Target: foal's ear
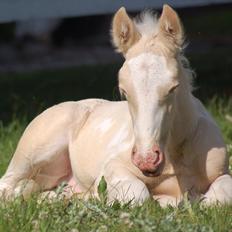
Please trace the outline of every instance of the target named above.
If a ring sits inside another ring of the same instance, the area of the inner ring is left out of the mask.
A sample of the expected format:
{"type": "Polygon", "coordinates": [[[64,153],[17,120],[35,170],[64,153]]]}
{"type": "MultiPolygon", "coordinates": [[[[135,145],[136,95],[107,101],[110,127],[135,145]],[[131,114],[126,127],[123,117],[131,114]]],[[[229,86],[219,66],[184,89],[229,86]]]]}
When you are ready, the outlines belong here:
{"type": "Polygon", "coordinates": [[[160,18],[159,21],[159,27],[161,35],[163,36],[179,48],[181,47],[184,41],[184,34],[182,24],[178,15],[171,7],[165,4],[163,7],[162,13],[160,18]]]}
{"type": "Polygon", "coordinates": [[[112,26],[112,37],[113,43],[117,50],[125,55],[128,50],[134,43],[138,41],[140,37],[139,33],[136,28],[134,23],[130,18],[127,13],[124,7],[121,7],[115,14],[113,19],[112,26]]]}

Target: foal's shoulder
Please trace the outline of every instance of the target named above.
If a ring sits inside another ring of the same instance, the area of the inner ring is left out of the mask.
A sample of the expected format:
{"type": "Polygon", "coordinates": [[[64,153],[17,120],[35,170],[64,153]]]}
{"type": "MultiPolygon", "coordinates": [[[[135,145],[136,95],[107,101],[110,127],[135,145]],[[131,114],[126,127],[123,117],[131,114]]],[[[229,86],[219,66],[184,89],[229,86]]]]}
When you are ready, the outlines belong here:
{"type": "Polygon", "coordinates": [[[131,117],[129,113],[128,105],[127,101],[107,101],[102,104],[101,104],[94,108],[91,115],[93,116],[91,117],[98,117],[102,118],[107,117],[113,118],[121,120],[130,120],[131,117]]]}

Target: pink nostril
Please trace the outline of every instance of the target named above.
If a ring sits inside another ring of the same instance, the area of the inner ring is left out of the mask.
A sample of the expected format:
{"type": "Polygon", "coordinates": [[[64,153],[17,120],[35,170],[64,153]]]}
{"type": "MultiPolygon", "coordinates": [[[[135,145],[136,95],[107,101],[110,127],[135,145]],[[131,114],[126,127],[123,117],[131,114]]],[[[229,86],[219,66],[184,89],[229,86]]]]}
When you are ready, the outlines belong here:
{"type": "Polygon", "coordinates": [[[132,153],[134,156],[137,152],[137,148],[135,147],[133,147],[132,152],[132,153]]]}
{"type": "Polygon", "coordinates": [[[152,149],[152,151],[158,155],[160,155],[161,152],[159,147],[156,145],[154,145],[152,149]]]}

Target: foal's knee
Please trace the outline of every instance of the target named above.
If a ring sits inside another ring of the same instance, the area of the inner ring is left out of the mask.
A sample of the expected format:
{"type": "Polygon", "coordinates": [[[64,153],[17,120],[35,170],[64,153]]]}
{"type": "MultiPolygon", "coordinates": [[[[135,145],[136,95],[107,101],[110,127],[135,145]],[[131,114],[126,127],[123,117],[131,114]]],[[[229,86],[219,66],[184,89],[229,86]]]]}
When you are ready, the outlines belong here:
{"type": "Polygon", "coordinates": [[[177,207],[180,202],[181,199],[179,198],[174,197],[166,195],[155,195],[154,194],[153,199],[157,201],[162,208],[165,208],[169,206],[176,207],[177,207]]]}
{"type": "Polygon", "coordinates": [[[108,183],[108,198],[110,202],[117,200],[123,203],[131,202],[133,204],[142,204],[146,199],[150,198],[150,194],[147,188],[143,182],[139,180],[133,180],[127,179],[129,180],[120,180],[117,182],[113,181],[108,183]]]}

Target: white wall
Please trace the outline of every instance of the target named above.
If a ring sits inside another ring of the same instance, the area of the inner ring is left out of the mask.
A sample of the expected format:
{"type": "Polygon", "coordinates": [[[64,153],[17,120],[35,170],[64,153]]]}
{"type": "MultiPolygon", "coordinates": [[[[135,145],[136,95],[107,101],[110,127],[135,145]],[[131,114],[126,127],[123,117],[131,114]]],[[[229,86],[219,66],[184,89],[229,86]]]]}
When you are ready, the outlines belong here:
{"type": "Polygon", "coordinates": [[[165,1],[159,0],[97,0],[0,0],[0,22],[6,22],[33,18],[56,17],[78,16],[89,15],[112,13],[116,11],[119,7],[124,6],[130,11],[134,11],[152,7],[157,9],[162,7],[163,3],[167,3],[174,7],[187,7],[203,5],[212,4],[225,3],[232,2],[232,0],[167,0],[165,1]]]}

